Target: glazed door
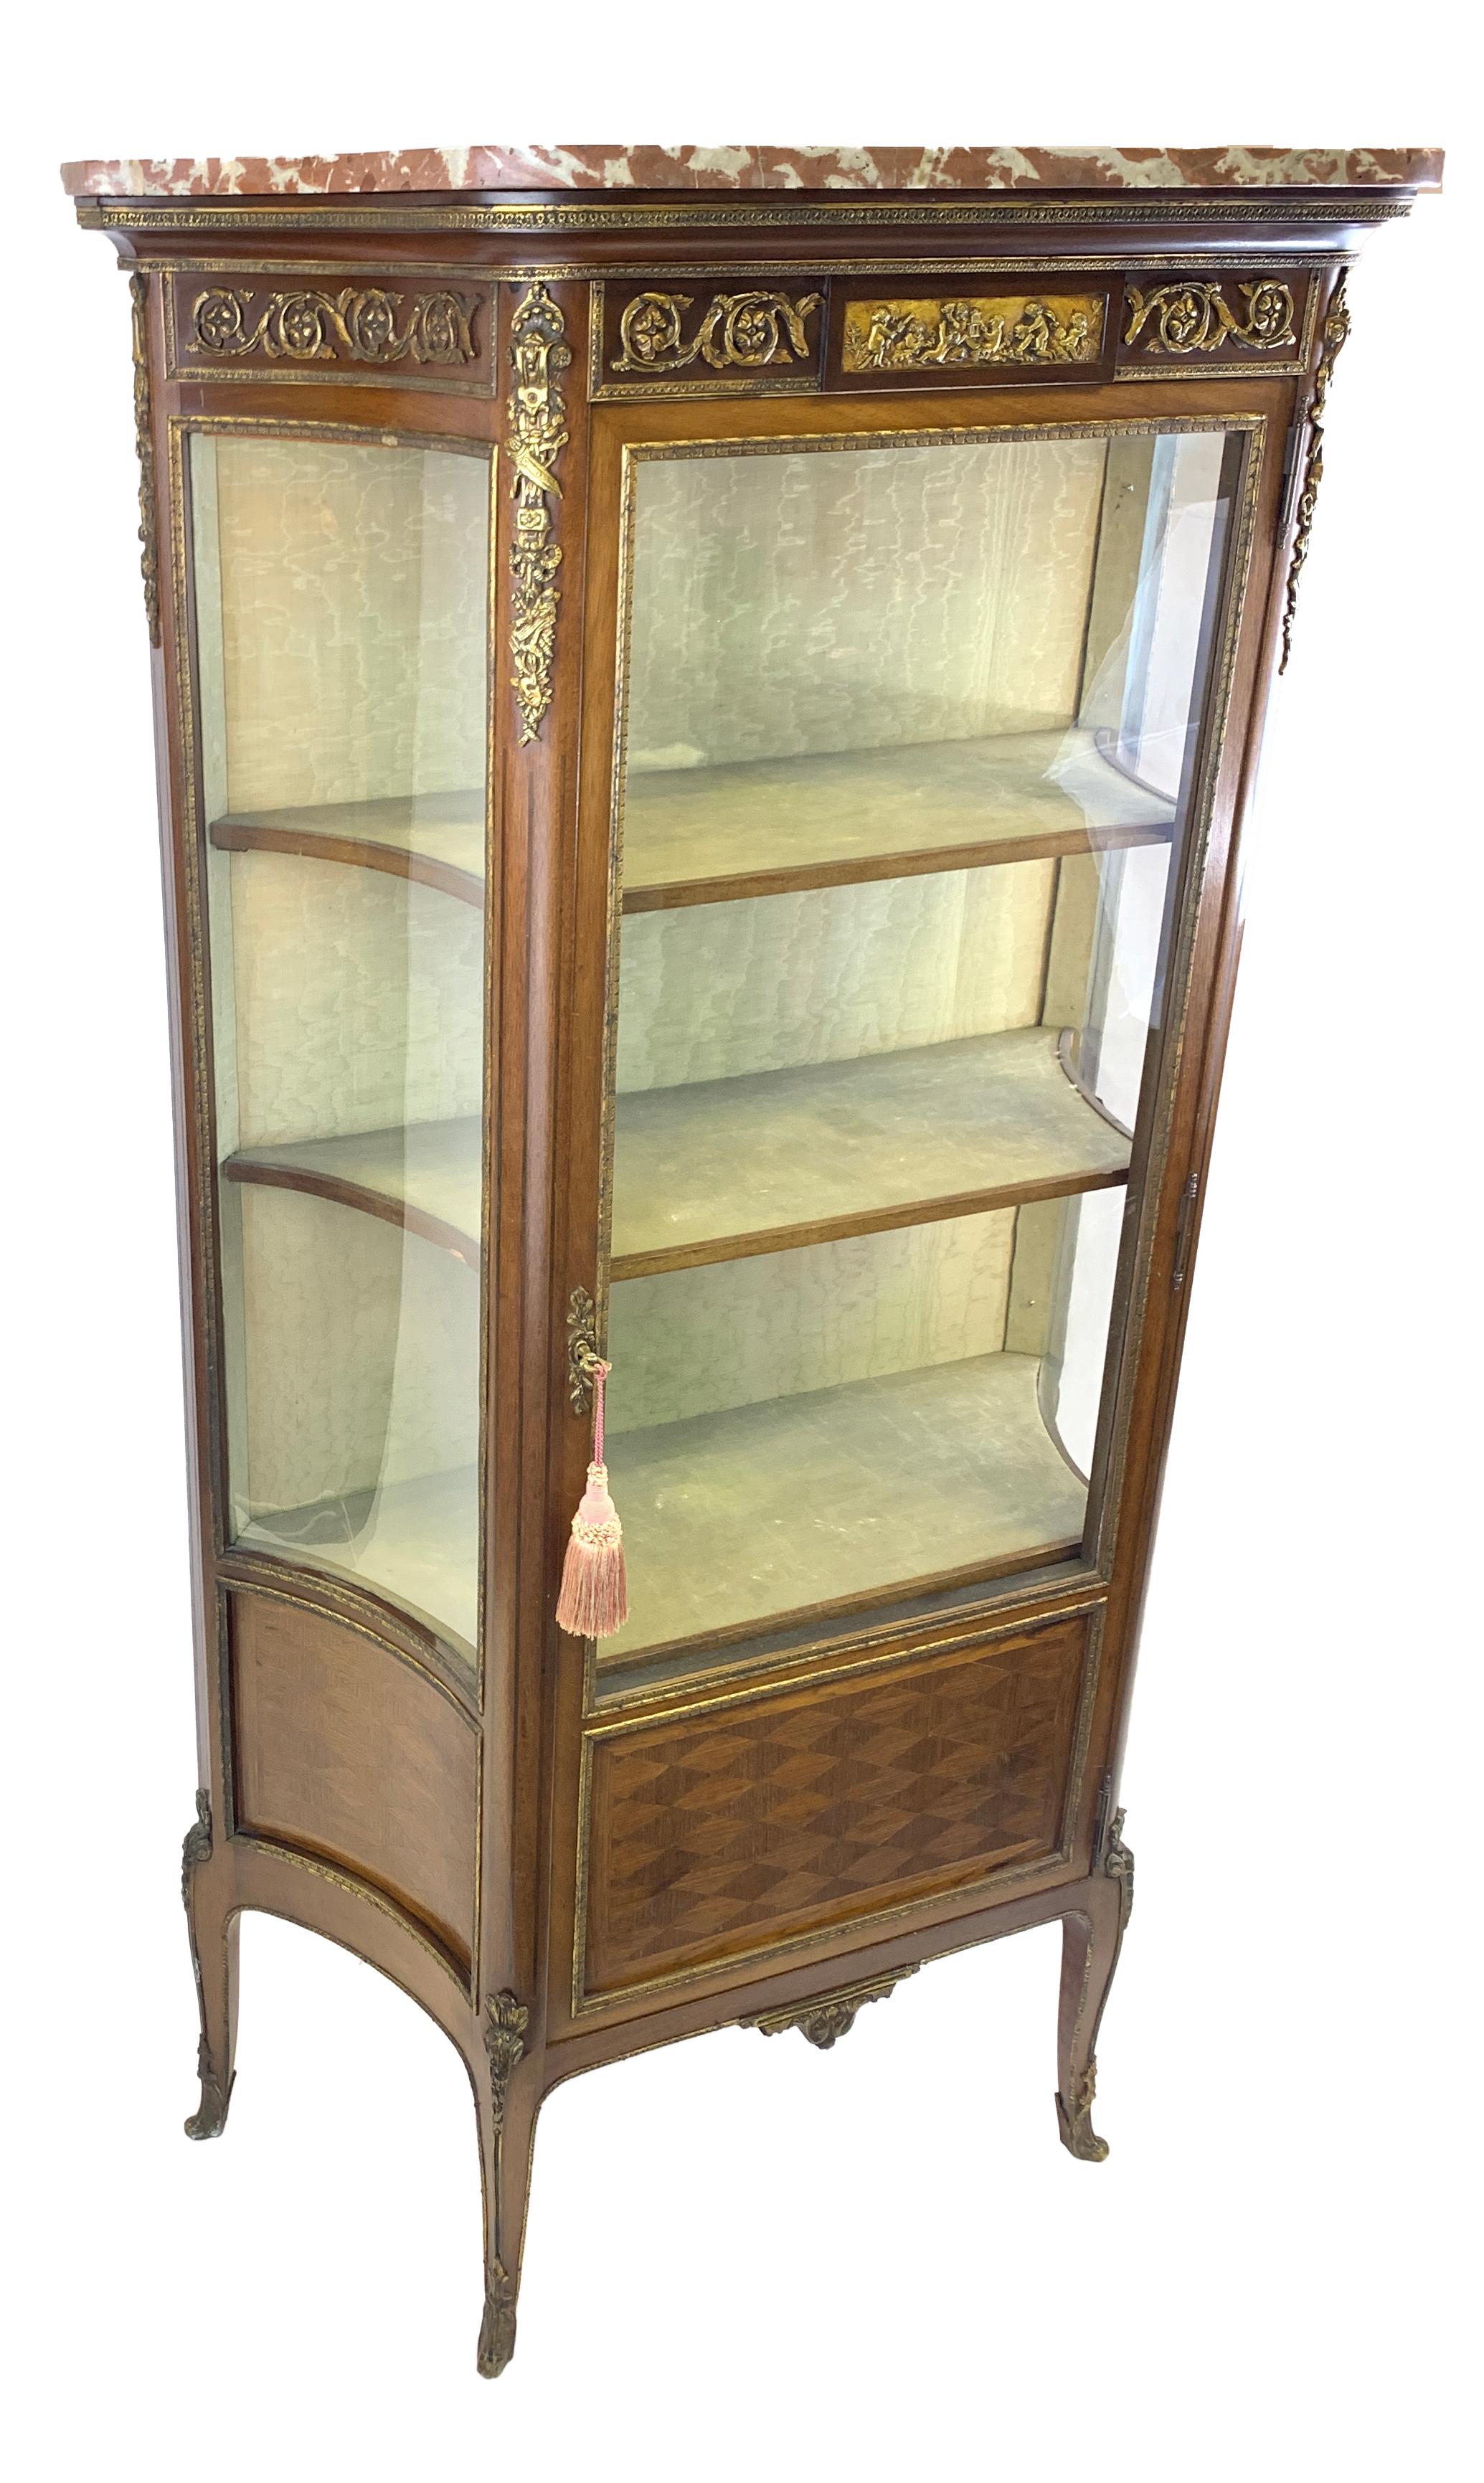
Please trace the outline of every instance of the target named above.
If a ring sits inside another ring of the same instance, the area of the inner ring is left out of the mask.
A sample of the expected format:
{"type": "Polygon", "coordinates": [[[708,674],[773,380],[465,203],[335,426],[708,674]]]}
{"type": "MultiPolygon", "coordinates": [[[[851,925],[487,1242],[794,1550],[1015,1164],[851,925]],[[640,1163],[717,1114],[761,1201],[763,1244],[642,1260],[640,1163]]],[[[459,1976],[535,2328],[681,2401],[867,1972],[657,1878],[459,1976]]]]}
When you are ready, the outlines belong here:
{"type": "Polygon", "coordinates": [[[214,1081],[227,1544],[239,1554],[352,1585],[427,1633],[455,1676],[472,1682],[480,1635],[479,1479],[490,454],[460,441],[220,420],[185,433],[214,1081]]]}
{"type": "Polygon", "coordinates": [[[629,1551],[630,1621],[597,1649],[599,1690],[627,1691],[889,1619],[983,1598],[989,1581],[1043,1584],[1096,1557],[1124,1349],[1140,1283],[1135,1238],[1162,1075],[1165,973],[1213,775],[1215,686],[1223,681],[1261,425],[1252,416],[984,422],[889,433],[773,420],[710,408],[706,440],[679,437],[675,413],[609,445],[623,548],[616,601],[610,970],[600,1250],[609,1379],[607,1462],[629,1551]]]}

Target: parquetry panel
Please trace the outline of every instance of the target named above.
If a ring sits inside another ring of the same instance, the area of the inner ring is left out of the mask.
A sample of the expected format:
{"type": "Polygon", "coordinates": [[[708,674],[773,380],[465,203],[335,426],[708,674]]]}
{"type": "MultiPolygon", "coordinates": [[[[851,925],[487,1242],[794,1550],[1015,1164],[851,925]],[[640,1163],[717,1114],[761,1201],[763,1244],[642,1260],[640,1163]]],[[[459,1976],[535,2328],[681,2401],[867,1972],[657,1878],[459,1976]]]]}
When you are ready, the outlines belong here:
{"type": "Polygon", "coordinates": [[[585,1989],[592,1993],[659,1975],[978,1880],[990,1868],[1049,1854],[1057,1844],[1071,1755],[1087,1624],[1081,1615],[1033,1636],[952,1650],[908,1669],[828,1682],[596,1739],[592,1764],[585,1989]]]}

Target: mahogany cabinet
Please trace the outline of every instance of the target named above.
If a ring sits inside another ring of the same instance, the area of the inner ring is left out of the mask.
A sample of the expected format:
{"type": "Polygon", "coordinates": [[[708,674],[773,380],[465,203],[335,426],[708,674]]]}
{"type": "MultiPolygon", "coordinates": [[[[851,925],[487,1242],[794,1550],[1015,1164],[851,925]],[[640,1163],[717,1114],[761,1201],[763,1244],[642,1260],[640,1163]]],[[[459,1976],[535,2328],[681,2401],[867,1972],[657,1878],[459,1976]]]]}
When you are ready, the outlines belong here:
{"type": "Polygon", "coordinates": [[[1065,1935],[1056,2113],[1070,2151],[1094,2162],[1094,2044],[1133,1892],[1117,1777],[1237,949],[1233,854],[1271,673],[1286,654],[1355,246],[1440,174],[1429,150],[1212,153],[559,148],[303,162],[69,166],[81,221],[113,236],[132,293],[143,563],[159,720],[195,1490],[201,1782],[183,1875],[202,2020],[196,2138],[221,2131],[232,2091],[239,1914],[262,1908],[353,1948],[437,2017],[469,2067],[483,2166],[487,2278],[479,2369],[509,2360],[536,2110],[556,2081],[639,2047],[738,2022],[828,2045],[931,1958],[1056,1918],[1065,1935]],[[624,1528],[628,1617],[585,1641],[554,1618],[606,1365],[607,1479],[624,1528]]]}

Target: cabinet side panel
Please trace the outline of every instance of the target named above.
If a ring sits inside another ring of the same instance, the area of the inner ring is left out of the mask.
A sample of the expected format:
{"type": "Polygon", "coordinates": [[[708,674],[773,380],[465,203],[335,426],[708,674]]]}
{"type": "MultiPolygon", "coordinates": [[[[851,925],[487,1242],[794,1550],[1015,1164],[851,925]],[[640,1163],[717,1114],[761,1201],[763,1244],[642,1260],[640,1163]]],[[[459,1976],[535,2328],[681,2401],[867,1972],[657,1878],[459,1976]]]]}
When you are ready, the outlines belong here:
{"type": "Polygon", "coordinates": [[[1069,1786],[1088,1639],[1086,1615],[1029,1635],[962,1646],[874,1676],[825,1682],[592,1737],[584,1988],[589,1997],[972,1884],[995,1869],[1037,1863],[1057,1852],[1069,1786]]]}
{"type": "Polygon", "coordinates": [[[239,1591],[229,1598],[237,1829],[320,1854],[380,1888],[429,1927],[464,1962],[472,1955],[476,1856],[477,1735],[472,1723],[433,1684],[371,1641],[288,1604],[239,1591]]]}

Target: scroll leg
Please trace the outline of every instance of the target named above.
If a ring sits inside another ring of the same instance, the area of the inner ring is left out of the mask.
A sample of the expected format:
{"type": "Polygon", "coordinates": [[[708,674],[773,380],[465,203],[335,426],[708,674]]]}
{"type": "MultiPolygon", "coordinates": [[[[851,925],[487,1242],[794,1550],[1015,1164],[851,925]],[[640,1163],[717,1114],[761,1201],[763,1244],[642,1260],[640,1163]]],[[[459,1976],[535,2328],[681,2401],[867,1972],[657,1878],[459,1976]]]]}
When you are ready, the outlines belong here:
{"type": "Polygon", "coordinates": [[[230,1886],[223,1856],[215,1852],[208,1794],[197,1793],[197,1819],[185,1837],[182,1863],[182,1885],[200,2013],[198,2068],[201,2089],[200,2106],[183,2123],[187,2136],[200,2140],[218,2136],[225,2126],[234,2075],[239,1960],[239,1916],[229,1906],[230,1886]]]}
{"type": "Polygon", "coordinates": [[[516,2311],[535,2122],[541,2098],[538,2060],[526,2053],[526,2035],[529,2014],[509,1991],[488,2001],[483,2038],[490,2069],[487,2082],[476,2081],[484,2212],[485,2299],[477,2350],[477,2367],[482,2376],[497,2378],[510,2363],[516,2342],[516,2311]]]}
{"type": "Polygon", "coordinates": [[[1059,2016],[1059,2086],[1057,2108],[1062,2141],[1079,2161],[1104,2161],[1109,2148],[1091,2123],[1096,2075],[1095,2043],[1132,1903],[1133,1857],[1121,1841],[1122,1812],[1114,1816],[1088,1887],[1084,1909],[1063,1918],[1063,1959],[1059,2016]]]}

